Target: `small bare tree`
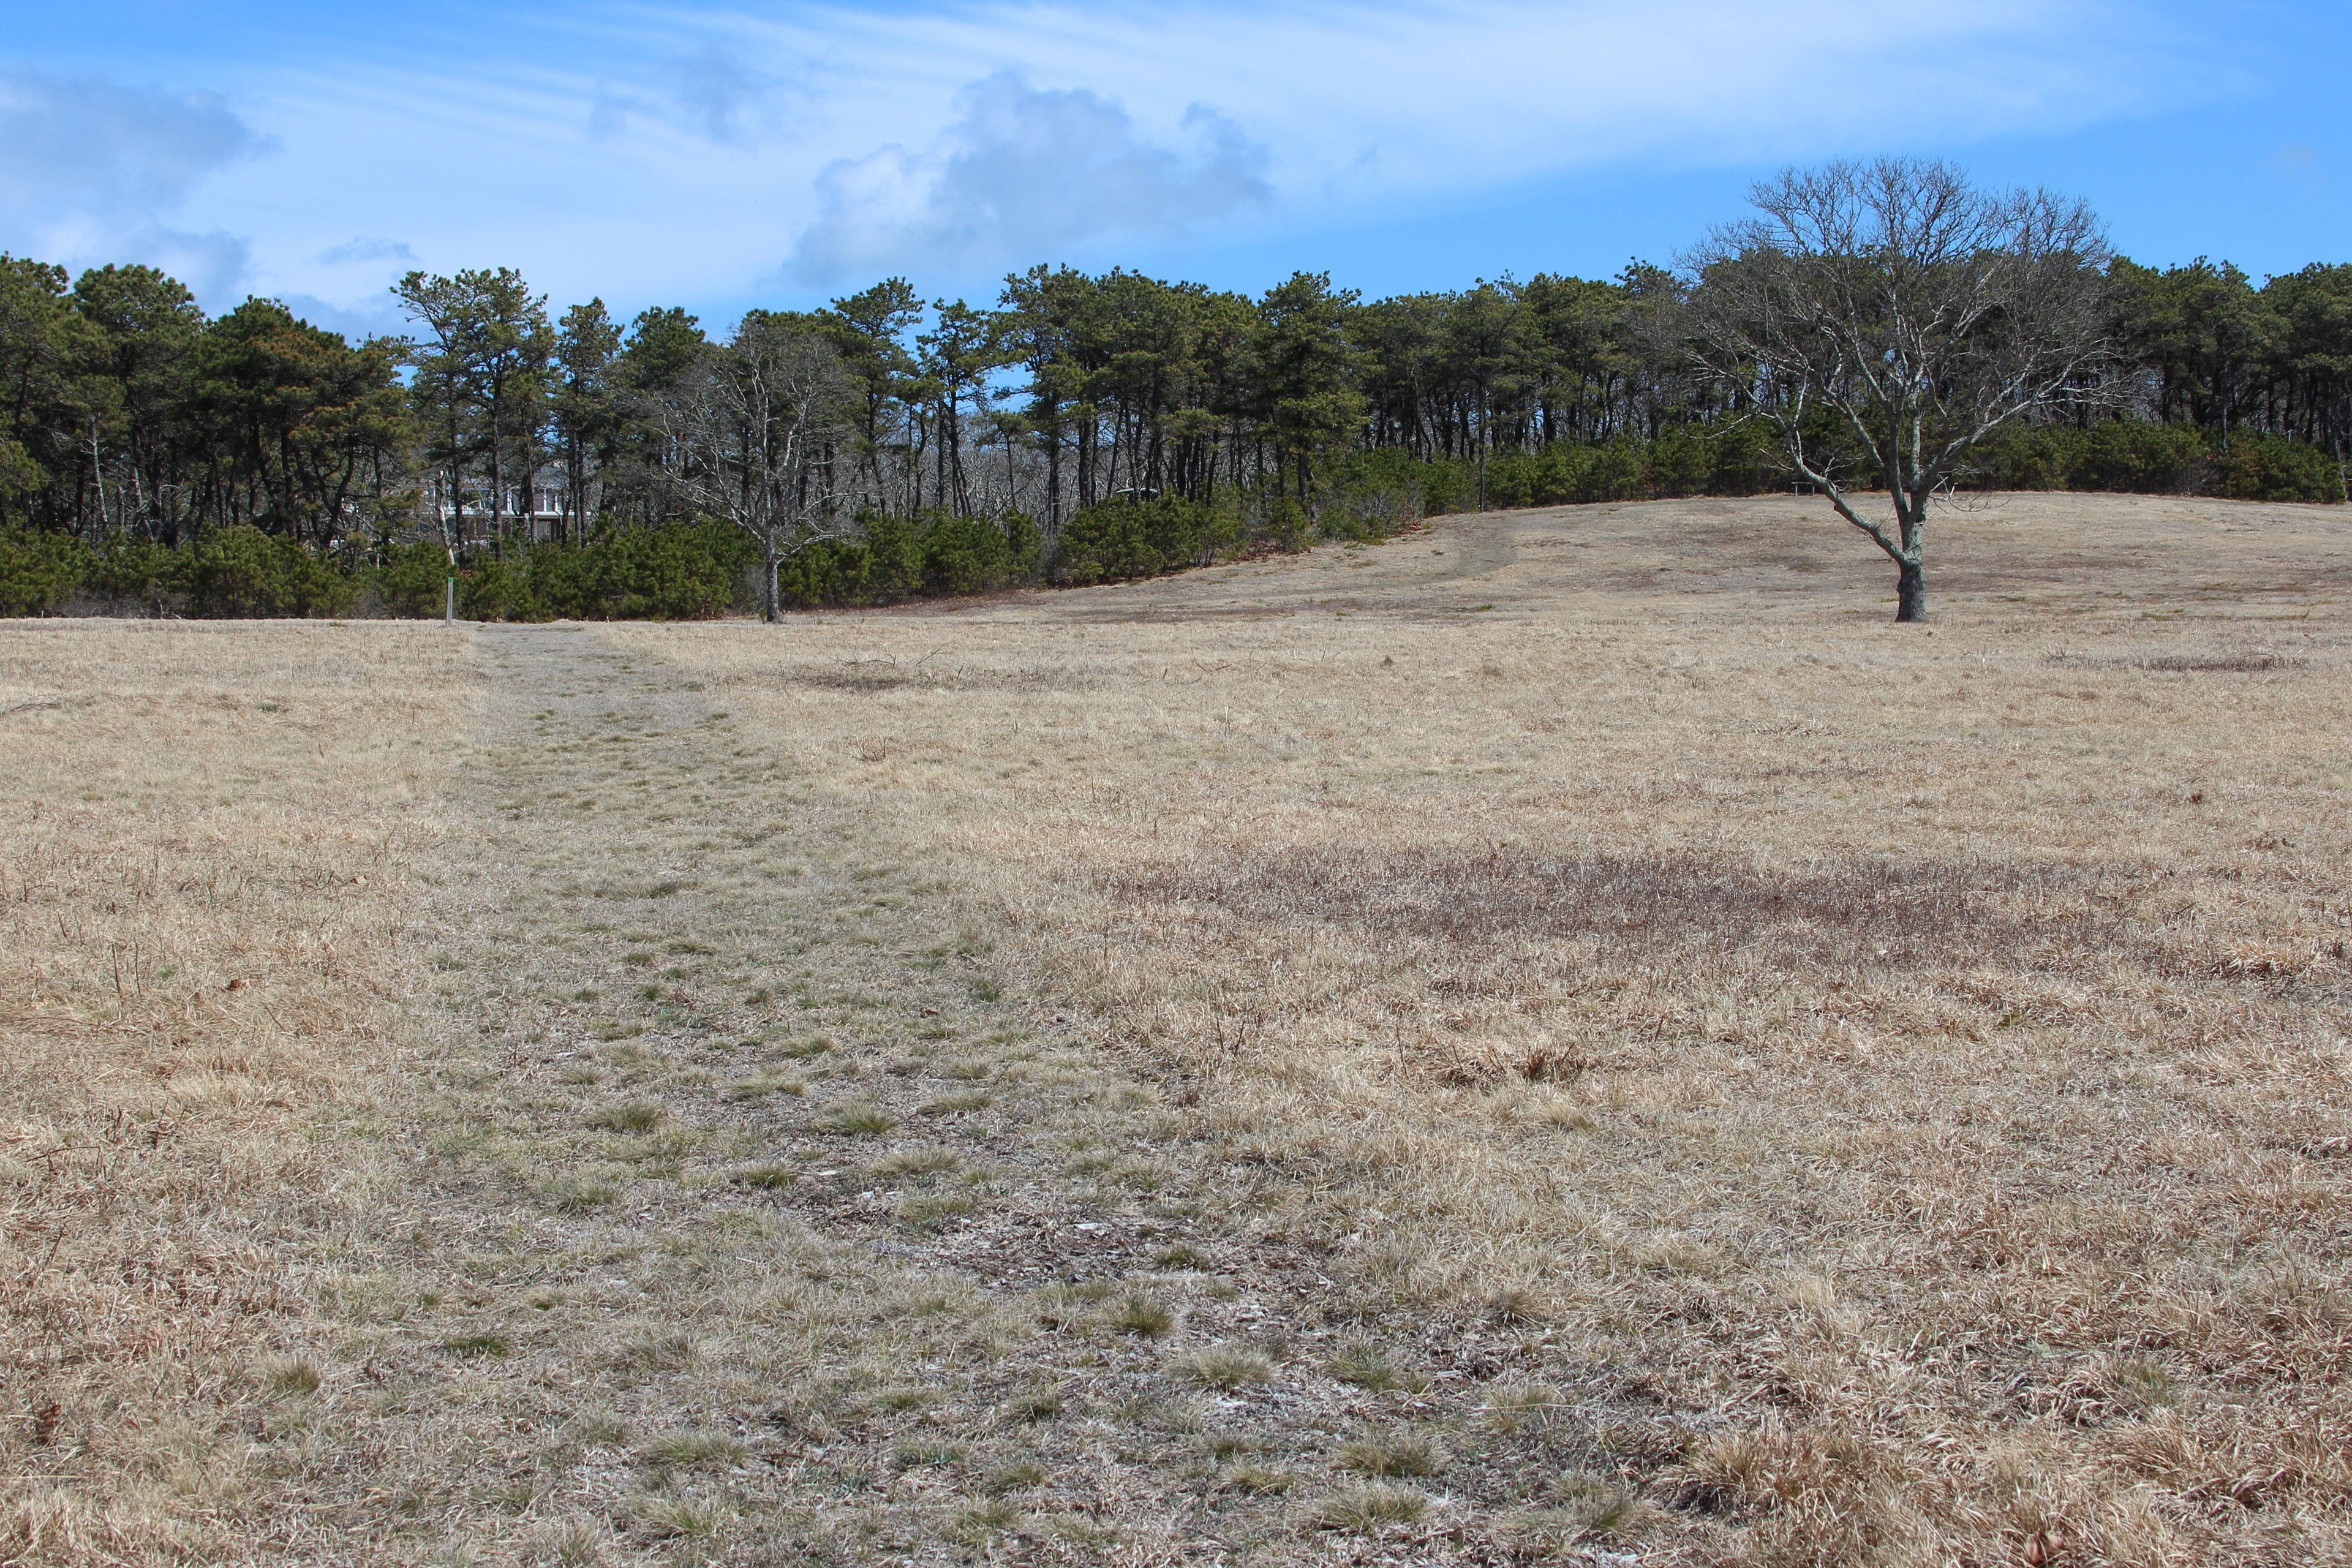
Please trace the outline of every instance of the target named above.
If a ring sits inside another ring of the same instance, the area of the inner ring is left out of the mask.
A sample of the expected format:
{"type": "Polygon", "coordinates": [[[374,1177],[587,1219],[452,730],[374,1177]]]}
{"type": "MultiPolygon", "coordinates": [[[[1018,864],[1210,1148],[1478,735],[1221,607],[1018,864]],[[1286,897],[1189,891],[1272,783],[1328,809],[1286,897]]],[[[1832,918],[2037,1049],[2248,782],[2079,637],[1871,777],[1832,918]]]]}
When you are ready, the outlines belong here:
{"type": "Polygon", "coordinates": [[[765,619],[781,620],[780,574],[782,564],[819,540],[843,535],[855,526],[836,456],[850,432],[851,385],[830,342],[801,321],[774,312],[752,311],[732,334],[653,398],[649,409],[674,457],[668,481],[691,510],[734,522],[758,542],[762,552],[765,619]]]}
{"type": "Polygon", "coordinates": [[[1983,192],[1942,163],[1892,159],[1786,173],[1751,192],[1760,216],[1722,227],[1683,263],[1692,284],[1681,325],[1686,348],[1702,370],[1771,428],[1792,468],[1898,565],[1898,622],[1926,619],[1925,527],[1928,505],[1963,473],[1969,451],[2004,424],[2044,408],[2097,395],[2097,370],[2105,354],[2105,240],[2088,208],[2042,191],[1983,192]],[[1873,515],[1856,491],[1884,488],[1894,516],[1873,515]]]}

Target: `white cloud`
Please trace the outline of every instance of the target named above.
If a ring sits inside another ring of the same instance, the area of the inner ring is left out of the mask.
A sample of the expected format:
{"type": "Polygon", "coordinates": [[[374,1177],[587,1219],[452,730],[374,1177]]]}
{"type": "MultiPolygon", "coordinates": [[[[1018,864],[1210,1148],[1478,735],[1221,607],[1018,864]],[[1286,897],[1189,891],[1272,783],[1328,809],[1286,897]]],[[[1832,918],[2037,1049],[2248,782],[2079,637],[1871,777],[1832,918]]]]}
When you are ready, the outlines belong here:
{"type": "Polygon", "coordinates": [[[152,262],[214,292],[232,287],[247,267],[247,241],[222,229],[191,230],[176,226],[173,218],[204,180],[260,149],[264,141],[215,95],[124,86],[99,76],[66,77],[17,68],[0,73],[0,246],[75,264],[130,260],[152,262]]]}
{"type": "Polygon", "coordinates": [[[802,281],[828,285],[862,273],[901,268],[919,258],[960,274],[1091,244],[1110,237],[1175,233],[1267,203],[1268,152],[1222,114],[1195,105],[1183,115],[1182,131],[1191,145],[1181,151],[1145,140],[1126,110],[1089,91],[1034,89],[1012,71],[1000,71],[971,86],[960,96],[961,116],[925,151],[913,154],[896,145],[826,165],[815,177],[820,210],[795,246],[789,270],[802,281]]]}

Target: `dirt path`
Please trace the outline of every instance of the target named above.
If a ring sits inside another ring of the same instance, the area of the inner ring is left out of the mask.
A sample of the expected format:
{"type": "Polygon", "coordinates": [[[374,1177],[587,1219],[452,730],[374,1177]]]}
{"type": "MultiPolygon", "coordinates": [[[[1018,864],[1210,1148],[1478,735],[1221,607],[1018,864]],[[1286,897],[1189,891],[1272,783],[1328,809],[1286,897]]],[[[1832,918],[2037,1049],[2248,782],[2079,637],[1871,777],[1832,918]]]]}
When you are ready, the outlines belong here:
{"type": "Polygon", "coordinates": [[[1058,1020],[996,990],[986,931],[958,919],[935,874],[893,858],[888,823],[752,760],[734,724],[657,661],[576,629],[479,633],[495,690],[467,791],[480,834],[443,889],[439,995],[420,1014],[442,1037],[443,1082],[415,1131],[413,1183],[388,1232],[327,1285],[347,1325],[317,1405],[278,1436],[337,1502],[315,1542],[365,1560],[428,1560],[460,1545],[478,1560],[820,1562],[1452,1561],[1499,1552],[1480,1506],[1523,1500],[1559,1468],[1538,1409],[1483,1436],[1470,1417],[1515,1356],[1508,1327],[1391,1321],[1318,1276],[1312,1182],[1210,1139],[1183,1109],[1184,1086],[1139,1081],[1058,1020]]]}

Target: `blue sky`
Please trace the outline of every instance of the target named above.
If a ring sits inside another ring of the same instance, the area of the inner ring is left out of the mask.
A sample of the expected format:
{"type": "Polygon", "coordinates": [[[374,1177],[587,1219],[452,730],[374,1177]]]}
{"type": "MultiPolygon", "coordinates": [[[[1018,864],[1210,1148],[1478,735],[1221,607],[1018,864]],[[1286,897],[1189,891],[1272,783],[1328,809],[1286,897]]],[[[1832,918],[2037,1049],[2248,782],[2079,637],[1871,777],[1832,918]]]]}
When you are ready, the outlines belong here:
{"type": "Polygon", "coordinates": [[[2152,263],[2228,257],[2258,275],[2352,258],[2352,140],[2339,73],[2352,55],[2352,6],[2342,0],[1466,0],[1447,4],[1011,0],[830,5],[481,1],[326,6],[279,0],[86,0],[73,7],[16,4],[0,39],[0,247],[74,265],[131,258],[169,266],[214,309],[269,293],[348,331],[396,326],[384,289],[404,268],[516,265],[559,306],[597,293],[621,312],[677,302],[722,324],[749,304],[805,305],[897,272],[929,294],[989,298],[1003,271],[1039,260],[1128,267],[1256,290],[1303,267],[1373,295],[1544,270],[1610,276],[1633,257],[1663,261],[1740,208],[1747,185],[1781,163],[1892,152],[1949,156],[1994,184],[2044,184],[2090,199],[2122,251],[2152,263]]]}

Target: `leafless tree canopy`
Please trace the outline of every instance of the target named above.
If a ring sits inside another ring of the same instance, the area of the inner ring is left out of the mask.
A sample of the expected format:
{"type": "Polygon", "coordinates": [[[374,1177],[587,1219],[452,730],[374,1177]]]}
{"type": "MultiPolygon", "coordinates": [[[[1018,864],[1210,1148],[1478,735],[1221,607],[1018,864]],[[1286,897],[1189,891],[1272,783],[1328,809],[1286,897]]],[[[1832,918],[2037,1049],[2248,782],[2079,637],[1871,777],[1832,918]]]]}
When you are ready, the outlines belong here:
{"type": "Polygon", "coordinates": [[[834,348],[802,322],[772,312],[753,311],[724,344],[713,346],[671,384],[650,397],[652,417],[662,434],[670,484],[691,510],[729,520],[752,536],[762,549],[765,614],[772,622],[781,616],[778,573],[782,563],[816,540],[841,534],[852,526],[843,450],[849,435],[850,384],[834,348]]]}
{"type": "Polygon", "coordinates": [[[2096,395],[2096,369],[2107,353],[2105,269],[2110,253],[2088,207],[2042,191],[1978,191],[1958,170],[1939,163],[1891,159],[1785,173],[1751,193],[1759,216],[1720,228],[1684,263],[1694,282],[1685,320],[1688,351],[1708,377],[1737,392],[1774,430],[1793,468],[1898,563],[1900,620],[1925,619],[1924,553],[1926,509],[1964,467],[1969,449],[2002,425],[2036,410],[2096,395]],[[1853,492],[1884,488],[1893,516],[1874,515],[1853,492]]]}

